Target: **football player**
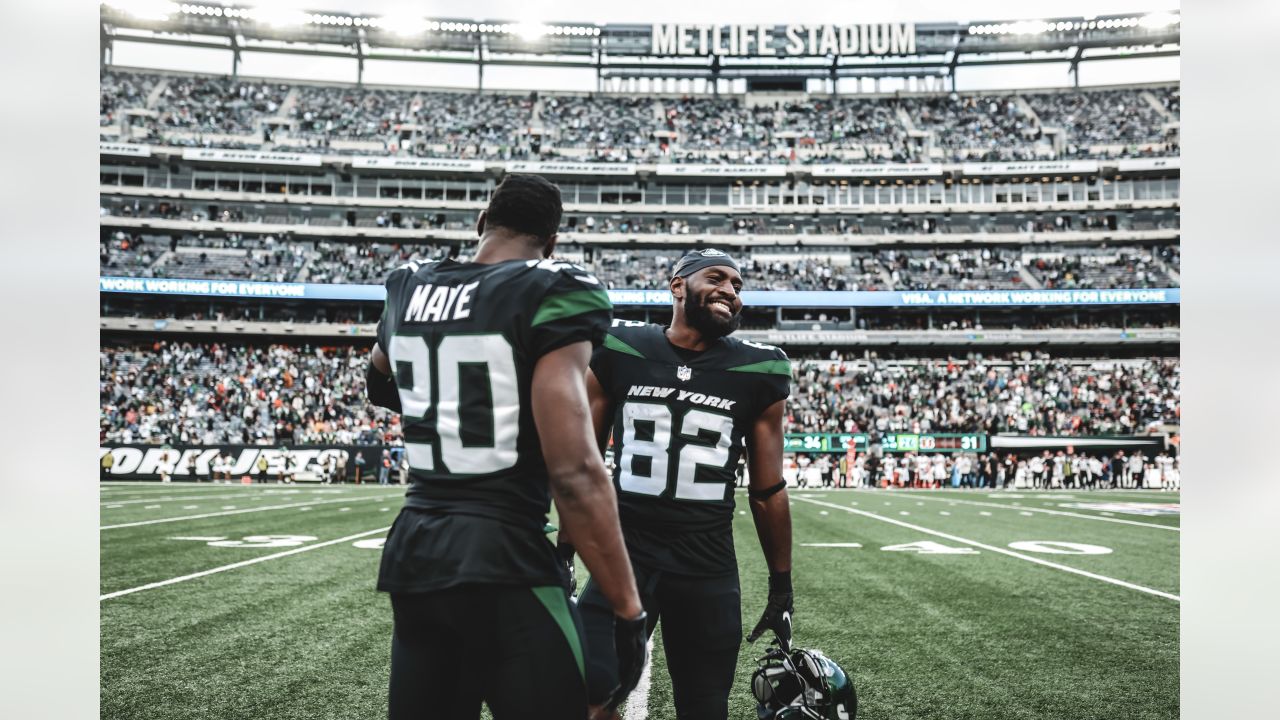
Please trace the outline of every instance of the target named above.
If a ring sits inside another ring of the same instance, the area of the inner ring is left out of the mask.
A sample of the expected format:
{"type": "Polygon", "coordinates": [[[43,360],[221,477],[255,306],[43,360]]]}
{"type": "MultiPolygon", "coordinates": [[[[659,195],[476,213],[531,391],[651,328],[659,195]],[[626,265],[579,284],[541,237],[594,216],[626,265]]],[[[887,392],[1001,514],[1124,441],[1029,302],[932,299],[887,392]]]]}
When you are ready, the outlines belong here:
{"type": "Polygon", "coordinates": [[[549,260],[562,214],[559,188],[538,176],[510,175],[496,188],[476,227],[480,240],[473,262],[408,263],[392,272],[386,283],[387,297],[367,378],[369,399],[402,414],[411,485],[383,549],[377,589],[390,593],[394,619],[388,717],[478,718],[483,701],[497,719],[584,718],[588,709],[581,627],[553,546],[543,534],[552,495],[559,506],[561,525],[571,529],[611,622],[616,614],[618,679],[607,691],[620,697],[636,685],[645,660],[645,618],[619,528],[615,495],[594,442],[584,377],[592,348],[603,340],[611,317],[611,305],[598,280],[577,266],[549,260]]]}
{"type": "MultiPolygon", "coordinates": [[[[750,507],[769,572],[769,591],[765,611],[747,639],[752,642],[770,629],[784,648],[790,648],[793,595],[791,577],[791,520],[782,472],[782,421],[790,380],[790,362],[780,348],[729,338],[740,322],[742,278],[736,263],[722,251],[710,249],[687,253],[676,263],[669,285],[674,302],[671,326],[615,321],[603,346],[593,354],[587,381],[593,419],[601,448],[612,432],[616,462],[614,476],[624,537],[652,632],[660,620],[677,717],[688,720],[725,719],[742,635],[740,589],[732,532],[735,470],[745,452],[748,466],[750,507]]],[[[610,606],[603,587],[592,576],[578,598],[589,645],[588,675],[593,705],[601,703],[606,689],[616,684],[610,606]]],[[[563,557],[570,563],[577,533],[561,534],[563,557]]]]}

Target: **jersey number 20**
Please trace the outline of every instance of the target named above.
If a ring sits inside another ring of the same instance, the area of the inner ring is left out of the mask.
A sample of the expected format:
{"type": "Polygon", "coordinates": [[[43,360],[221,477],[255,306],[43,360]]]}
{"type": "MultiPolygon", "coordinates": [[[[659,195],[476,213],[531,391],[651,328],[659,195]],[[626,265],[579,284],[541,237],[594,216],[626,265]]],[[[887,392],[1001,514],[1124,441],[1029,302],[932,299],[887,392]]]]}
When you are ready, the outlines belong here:
{"type": "Polygon", "coordinates": [[[436,377],[439,396],[436,400],[436,428],[440,443],[440,457],[445,467],[436,469],[432,444],[420,442],[405,442],[410,468],[426,471],[441,471],[456,474],[482,474],[500,471],[514,466],[518,458],[517,442],[520,405],[514,356],[509,342],[500,334],[480,335],[454,335],[443,337],[435,352],[435,372],[432,371],[432,352],[423,337],[396,335],[391,339],[389,355],[393,368],[397,370],[397,383],[405,424],[420,422],[432,404],[432,377],[436,377]],[[493,419],[493,445],[489,447],[465,447],[461,439],[460,398],[460,373],[462,365],[484,365],[490,384],[493,419]],[[402,363],[410,366],[412,378],[405,378],[399,371],[402,363]]]}

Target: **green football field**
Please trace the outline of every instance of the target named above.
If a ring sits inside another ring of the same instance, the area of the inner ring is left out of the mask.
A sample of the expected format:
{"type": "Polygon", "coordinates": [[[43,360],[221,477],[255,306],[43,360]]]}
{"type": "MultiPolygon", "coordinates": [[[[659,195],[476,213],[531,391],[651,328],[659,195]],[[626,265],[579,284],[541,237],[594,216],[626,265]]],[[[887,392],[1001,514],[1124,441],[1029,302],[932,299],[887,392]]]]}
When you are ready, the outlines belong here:
{"type": "MultiPolygon", "coordinates": [[[[1159,492],[793,491],[796,643],[823,650],[855,678],[862,718],[1064,718],[1174,718],[1178,717],[1179,495],[1159,492]]],[[[381,541],[400,507],[403,488],[106,483],[101,486],[101,717],[114,719],[167,718],[258,720],[385,717],[391,620],[388,598],[373,589],[381,541]]],[[[743,622],[748,630],[764,606],[767,575],[743,494],[739,495],[735,532],[744,597],[743,622]]],[[[623,715],[629,720],[675,718],[659,633],[655,637],[652,670],[623,715]]],[[[748,681],[758,649],[744,644],[729,717],[756,718],[748,681]]]]}

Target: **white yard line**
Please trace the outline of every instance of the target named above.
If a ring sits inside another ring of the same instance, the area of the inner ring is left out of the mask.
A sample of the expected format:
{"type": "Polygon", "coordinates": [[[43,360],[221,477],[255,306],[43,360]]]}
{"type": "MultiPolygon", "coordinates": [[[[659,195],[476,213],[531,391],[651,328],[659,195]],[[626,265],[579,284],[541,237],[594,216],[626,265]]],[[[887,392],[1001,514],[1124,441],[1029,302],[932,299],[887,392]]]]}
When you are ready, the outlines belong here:
{"type": "Polygon", "coordinates": [[[926,497],[921,495],[911,495],[926,500],[938,502],[957,503],[976,506],[998,508],[1026,512],[1051,514],[1106,522],[1110,522],[1180,532],[1180,527],[1111,517],[1103,517],[1081,513],[1057,510],[1044,509],[1019,505],[1015,506],[1007,504],[947,498],[926,497]]]}
{"type": "Polygon", "coordinates": [[[302,495],[306,491],[299,490],[295,491],[266,494],[266,492],[233,494],[214,494],[206,493],[194,495],[165,496],[161,497],[121,500],[108,500],[99,504],[104,506],[115,505],[124,505],[146,503],[158,503],[197,500],[214,499],[221,500],[231,498],[273,496],[277,494],[285,496],[302,495]]]}
{"type": "Polygon", "coordinates": [[[198,519],[257,512],[303,507],[308,507],[325,504],[358,502],[372,500],[386,501],[387,494],[358,498],[342,498],[327,500],[320,500],[297,503],[231,510],[178,517],[157,519],[104,526],[100,526],[100,531],[198,519]]]}
{"type": "Polygon", "coordinates": [[[846,512],[860,515],[899,526],[1012,557],[1044,566],[1148,594],[1180,602],[1180,596],[1061,564],[993,545],[982,543],[869,512],[812,499],[797,497],[800,501],[842,510],[846,512]]]}
{"type": "Polygon", "coordinates": [[[647,716],[648,697],[651,684],[651,672],[653,652],[653,641],[651,636],[648,641],[646,662],[636,688],[631,692],[625,704],[624,720],[646,720],[647,716]]]}
{"type": "Polygon", "coordinates": [[[386,527],[354,534],[345,537],[304,546],[211,569],[191,574],[101,595],[98,600],[102,601],[142,591],[167,586],[206,576],[296,554],[323,547],[350,541],[369,535],[386,532],[391,528],[386,527]]]}

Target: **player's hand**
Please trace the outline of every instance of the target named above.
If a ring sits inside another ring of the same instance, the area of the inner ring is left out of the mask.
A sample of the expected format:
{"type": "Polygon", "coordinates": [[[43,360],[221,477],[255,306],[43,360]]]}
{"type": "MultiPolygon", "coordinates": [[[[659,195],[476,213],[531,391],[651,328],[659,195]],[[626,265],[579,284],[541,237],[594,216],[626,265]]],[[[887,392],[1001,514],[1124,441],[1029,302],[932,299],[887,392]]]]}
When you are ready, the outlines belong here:
{"type": "Polygon", "coordinates": [[[789,572],[783,573],[770,573],[770,590],[767,603],[759,621],[747,637],[747,642],[754,643],[767,630],[772,630],[782,650],[788,653],[791,649],[792,629],[792,615],[794,611],[794,599],[789,572]]]}
{"type": "Polygon", "coordinates": [[[569,594],[576,598],[576,594],[578,586],[576,578],[576,572],[575,563],[570,559],[566,564],[566,570],[568,575],[569,585],[569,594]]]}
{"type": "Polygon", "coordinates": [[[637,617],[628,620],[615,616],[615,645],[618,662],[618,673],[619,685],[603,707],[605,718],[614,711],[638,684],[647,659],[647,614],[643,610],[637,617]]]}
{"type": "Polygon", "coordinates": [[[578,586],[576,578],[575,549],[573,545],[569,543],[562,543],[557,546],[557,553],[565,569],[567,577],[570,596],[575,598],[578,586]]]}

